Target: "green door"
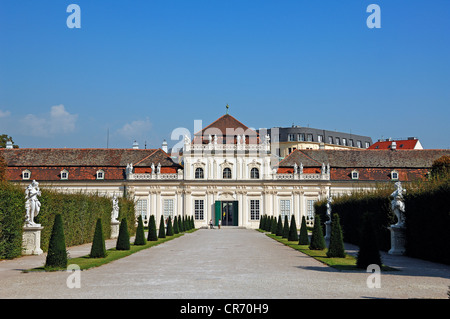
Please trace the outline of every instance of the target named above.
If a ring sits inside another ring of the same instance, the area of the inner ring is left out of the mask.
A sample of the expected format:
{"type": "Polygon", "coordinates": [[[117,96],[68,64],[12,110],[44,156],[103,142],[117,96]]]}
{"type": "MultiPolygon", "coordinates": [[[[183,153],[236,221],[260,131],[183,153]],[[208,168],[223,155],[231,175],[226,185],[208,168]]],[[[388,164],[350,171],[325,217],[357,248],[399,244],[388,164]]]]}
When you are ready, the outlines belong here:
{"type": "Polygon", "coordinates": [[[221,211],[222,213],[221,205],[221,201],[216,201],[215,204],[215,212],[214,221],[214,225],[218,225],[219,220],[221,217],[221,211]]]}
{"type": "Polygon", "coordinates": [[[218,225],[220,218],[222,226],[238,226],[238,201],[215,201],[215,215],[214,217],[215,225],[218,225]]]}

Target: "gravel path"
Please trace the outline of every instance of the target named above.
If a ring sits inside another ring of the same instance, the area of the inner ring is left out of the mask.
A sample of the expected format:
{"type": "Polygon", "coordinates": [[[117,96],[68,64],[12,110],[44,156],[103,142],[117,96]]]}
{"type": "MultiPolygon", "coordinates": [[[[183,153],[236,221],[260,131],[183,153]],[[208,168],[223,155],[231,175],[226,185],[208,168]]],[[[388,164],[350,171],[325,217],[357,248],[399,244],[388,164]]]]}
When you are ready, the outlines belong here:
{"type": "MultiPolygon", "coordinates": [[[[397,267],[401,270],[381,273],[381,288],[367,288],[367,278],[372,274],[361,271],[346,272],[335,270],[305,255],[279,243],[254,230],[221,228],[221,230],[201,229],[176,239],[142,251],[100,267],[79,272],[81,288],[68,288],[67,279],[73,274],[65,271],[46,273],[22,273],[20,269],[41,266],[45,260],[45,255],[24,257],[9,261],[0,261],[0,298],[157,298],[188,299],[205,298],[209,299],[274,298],[280,299],[297,298],[339,298],[343,299],[368,298],[446,298],[450,283],[450,266],[432,263],[401,256],[397,257],[383,255],[383,261],[390,266],[397,267]]],[[[84,245],[70,249],[71,256],[86,255],[91,245],[84,245]]],[[[107,246],[114,246],[115,241],[108,241],[107,246]]],[[[349,252],[354,252],[354,247],[348,246],[349,252]]]]}

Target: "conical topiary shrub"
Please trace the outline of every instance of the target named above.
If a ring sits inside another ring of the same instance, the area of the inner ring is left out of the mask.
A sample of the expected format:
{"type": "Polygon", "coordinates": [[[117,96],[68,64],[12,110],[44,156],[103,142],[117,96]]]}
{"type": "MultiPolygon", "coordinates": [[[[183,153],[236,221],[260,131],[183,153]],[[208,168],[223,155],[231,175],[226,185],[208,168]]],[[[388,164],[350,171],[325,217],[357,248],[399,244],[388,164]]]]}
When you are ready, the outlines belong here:
{"type": "Polygon", "coordinates": [[[167,231],[166,236],[173,236],[174,234],[173,226],[172,225],[171,218],[169,215],[168,220],[167,227],[167,231]]]}
{"type": "Polygon", "coordinates": [[[271,225],[271,230],[270,228],[271,233],[275,235],[277,230],[277,224],[278,226],[277,219],[274,217],[272,217],[271,220],[272,220],[271,225]]]}
{"type": "Polygon", "coordinates": [[[130,240],[126,218],[123,218],[120,224],[119,233],[116,244],[116,250],[130,250],[130,240]]]}
{"type": "Polygon", "coordinates": [[[283,229],[283,225],[281,216],[278,216],[277,228],[276,235],[277,236],[282,236],[283,229]]]}
{"type": "Polygon", "coordinates": [[[288,241],[296,241],[296,243],[299,239],[298,238],[298,234],[296,224],[295,217],[296,216],[292,215],[291,220],[290,227],[288,235],[288,241]]]}
{"type": "Polygon", "coordinates": [[[284,225],[283,229],[282,238],[286,238],[287,239],[289,235],[289,224],[288,217],[289,216],[285,215],[284,225]]]}
{"type": "Polygon", "coordinates": [[[161,214],[160,223],[158,237],[159,238],[164,238],[166,237],[165,228],[164,216],[162,215],[161,214]]]}
{"type": "Polygon", "coordinates": [[[65,240],[62,217],[61,214],[57,214],[55,217],[51,235],[49,243],[45,266],[47,268],[67,268],[67,254],[65,240]]]}
{"type": "Polygon", "coordinates": [[[311,242],[309,248],[309,249],[314,250],[322,250],[326,248],[326,245],[322,230],[321,223],[319,215],[316,214],[315,217],[314,223],[314,227],[312,233],[311,242]]]}
{"type": "Polygon", "coordinates": [[[138,226],[136,230],[136,234],[135,238],[134,245],[145,245],[146,243],[144,228],[143,221],[142,222],[142,217],[141,214],[138,218],[138,226]]]}
{"type": "Polygon", "coordinates": [[[179,233],[178,220],[177,216],[175,216],[174,219],[173,226],[173,230],[174,234],[178,234],[179,233]]]}
{"type": "Polygon", "coordinates": [[[359,268],[365,269],[371,264],[376,264],[380,266],[382,265],[381,258],[378,247],[377,242],[376,236],[371,220],[366,213],[365,220],[363,226],[363,231],[358,254],[357,255],[357,261],[356,266],[359,268]]]}
{"type": "Polygon", "coordinates": [[[178,216],[178,222],[179,232],[183,232],[185,231],[184,226],[182,222],[181,216],[178,216]]]}
{"type": "Polygon", "coordinates": [[[310,244],[309,241],[308,233],[305,216],[302,216],[302,221],[300,230],[299,241],[299,245],[308,245],[310,244]]]}
{"type": "Polygon", "coordinates": [[[153,215],[151,215],[149,221],[148,227],[148,231],[147,240],[150,241],[157,241],[158,239],[157,235],[156,226],[155,216],[153,215]]]}
{"type": "Polygon", "coordinates": [[[334,215],[333,213],[331,224],[331,228],[330,241],[327,253],[327,257],[334,257],[345,258],[345,252],[343,240],[342,229],[341,231],[340,220],[339,215],[335,213],[334,215]]]}
{"type": "Polygon", "coordinates": [[[98,218],[97,221],[94,235],[93,242],[91,248],[90,255],[88,255],[92,258],[102,258],[106,257],[106,250],[104,237],[102,227],[101,218],[98,218]]]}

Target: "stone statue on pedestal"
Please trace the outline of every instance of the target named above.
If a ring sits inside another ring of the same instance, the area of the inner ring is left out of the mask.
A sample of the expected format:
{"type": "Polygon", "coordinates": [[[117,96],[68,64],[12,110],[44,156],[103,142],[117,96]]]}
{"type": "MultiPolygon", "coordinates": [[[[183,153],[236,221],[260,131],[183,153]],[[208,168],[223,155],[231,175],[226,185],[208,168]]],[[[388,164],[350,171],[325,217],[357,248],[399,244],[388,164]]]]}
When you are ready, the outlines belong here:
{"type": "Polygon", "coordinates": [[[403,195],[406,191],[406,190],[402,188],[401,183],[400,181],[399,181],[395,183],[396,189],[390,196],[392,198],[391,203],[391,207],[398,220],[396,225],[394,226],[404,226],[405,218],[404,214],[405,212],[405,207],[403,195]]]}
{"type": "Polygon", "coordinates": [[[111,215],[111,221],[114,222],[118,222],[119,212],[118,198],[117,197],[115,193],[112,200],[113,205],[113,209],[111,215]]]}
{"type": "Polygon", "coordinates": [[[40,210],[41,204],[37,196],[41,196],[41,192],[39,188],[39,183],[33,180],[31,184],[27,187],[25,191],[25,195],[26,203],[25,202],[26,214],[25,227],[40,227],[40,225],[34,222],[34,218],[38,215],[40,210]]]}

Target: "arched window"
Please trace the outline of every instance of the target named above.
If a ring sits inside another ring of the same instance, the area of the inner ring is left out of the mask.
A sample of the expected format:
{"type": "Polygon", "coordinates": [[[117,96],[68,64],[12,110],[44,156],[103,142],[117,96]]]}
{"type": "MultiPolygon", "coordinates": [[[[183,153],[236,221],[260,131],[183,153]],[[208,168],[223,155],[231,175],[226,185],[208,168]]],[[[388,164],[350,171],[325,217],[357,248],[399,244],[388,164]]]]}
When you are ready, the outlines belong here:
{"type": "Polygon", "coordinates": [[[232,177],[232,172],[230,168],[224,168],[223,173],[223,179],[231,179],[232,177]]]}
{"type": "Polygon", "coordinates": [[[204,177],[204,173],[203,168],[196,168],[195,173],[195,179],[203,179],[204,177]]]}
{"type": "Polygon", "coordinates": [[[250,178],[253,179],[259,179],[259,172],[258,168],[253,168],[252,167],[251,172],[250,178]]]}

